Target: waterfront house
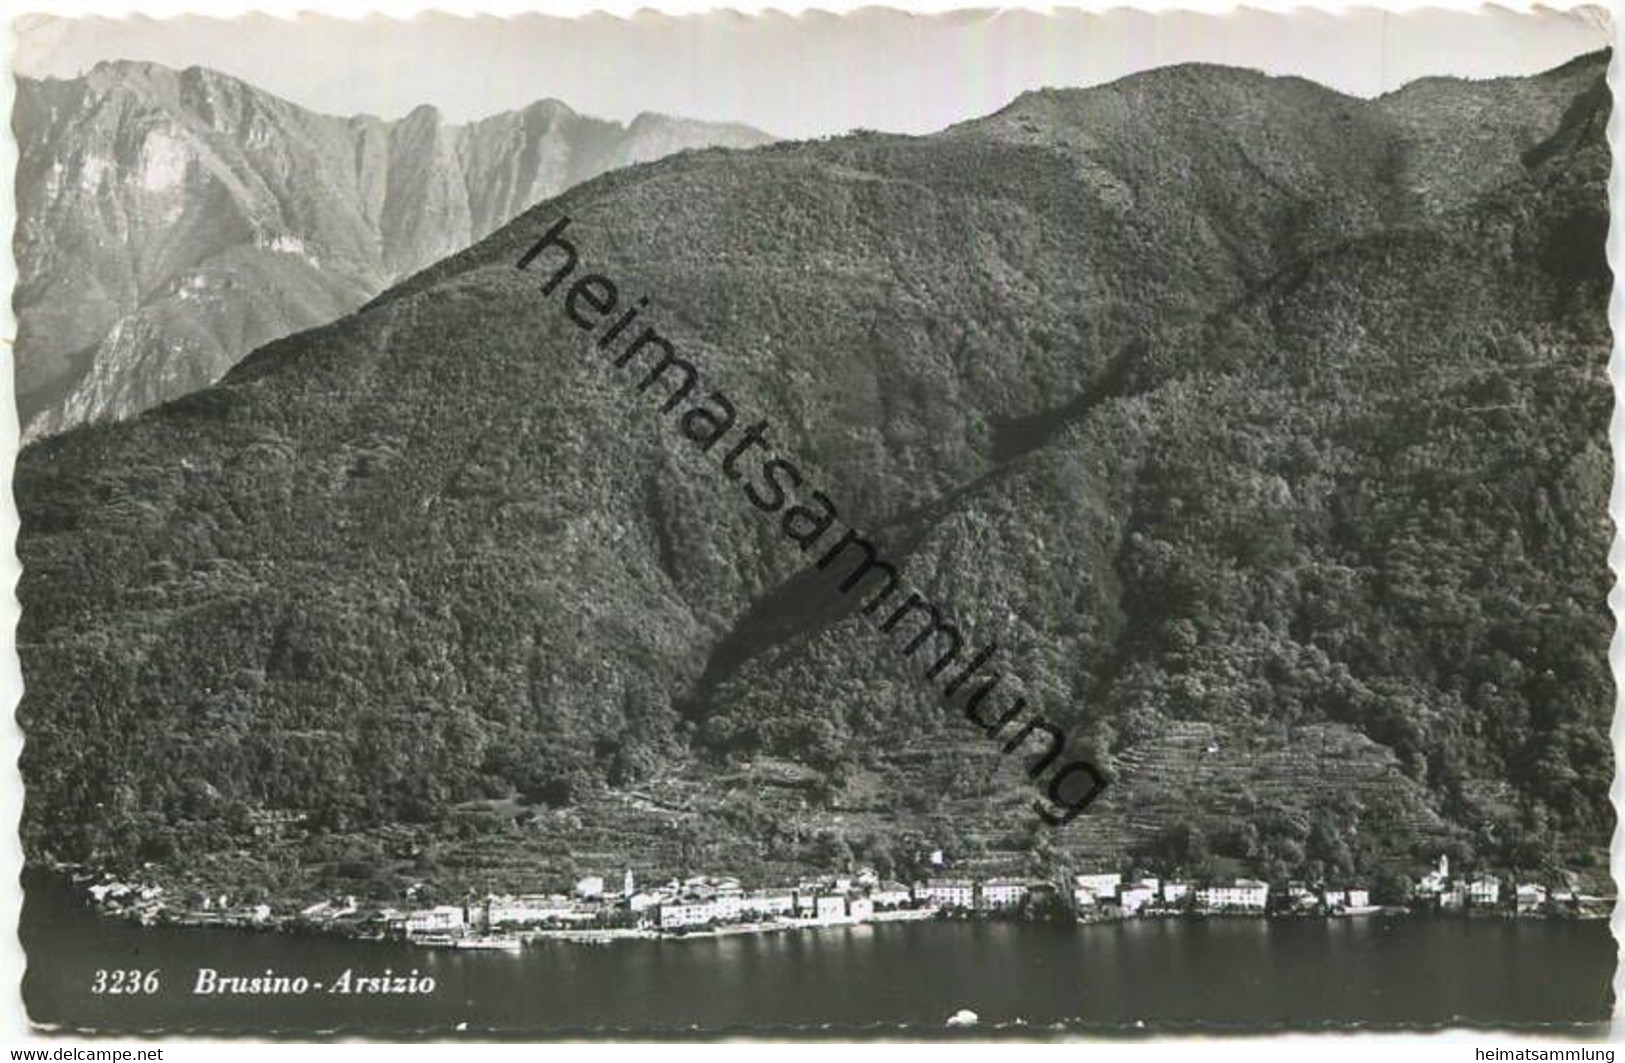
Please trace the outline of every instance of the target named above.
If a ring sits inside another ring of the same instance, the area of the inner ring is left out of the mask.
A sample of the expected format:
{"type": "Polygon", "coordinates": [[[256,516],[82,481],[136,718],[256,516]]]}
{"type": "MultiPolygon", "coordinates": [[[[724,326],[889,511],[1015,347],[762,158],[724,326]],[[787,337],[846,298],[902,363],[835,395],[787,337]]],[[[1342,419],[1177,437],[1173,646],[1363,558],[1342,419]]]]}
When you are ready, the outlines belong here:
{"type": "Polygon", "coordinates": [[[412,912],[407,916],[405,928],[408,935],[437,934],[449,933],[461,930],[465,924],[465,913],[461,906],[443,905],[412,912]]]}
{"type": "Polygon", "coordinates": [[[824,894],[817,897],[814,917],[821,922],[836,922],[845,920],[847,916],[847,900],[844,895],[836,894],[824,894]]]}
{"type": "Polygon", "coordinates": [[[1162,884],[1162,899],[1165,905],[1174,905],[1179,903],[1191,893],[1191,884],[1182,882],[1169,881],[1162,884]]]}
{"type": "Polygon", "coordinates": [[[1013,879],[995,878],[983,883],[981,893],[983,907],[989,909],[1001,909],[1017,907],[1026,899],[1030,892],[1030,886],[1025,882],[1013,879]]]}
{"type": "Polygon", "coordinates": [[[795,895],[787,890],[758,890],[745,894],[740,900],[740,909],[743,914],[760,918],[775,918],[788,917],[795,914],[795,895]]]}
{"type": "Polygon", "coordinates": [[[1269,885],[1261,880],[1238,879],[1230,886],[1210,886],[1197,890],[1198,903],[1205,907],[1216,910],[1252,911],[1263,912],[1268,903],[1269,885]]]}
{"type": "Polygon", "coordinates": [[[871,920],[874,914],[874,902],[867,896],[853,895],[848,898],[847,917],[853,920],[861,922],[871,920]]]}
{"type": "Polygon", "coordinates": [[[915,898],[924,904],[942,907],[955,907],[970,908],[974,906],[975,898],[975,884],[969,880],[957,879],[932,879],[915,886],[915,898]]]}
{"type": "Polygon", "coordinates": [[[1136,882],[1122,885],[1118,891],[1118,902],[1125,916],[1136,915],[1142,907],[1151,902],[1157,896],[1157,887],[1147,882],[1136,882]]]}
{"type": "Polygon", "coordinates": [[[907,886],[893,881],[882,881],[870,890],[870,898],[877,909],[892,909],[908,907],[912,902],[912,895],[907,886]]]}
{"type": "Polygon", "coordinates": [[[1087,887],[1075,886],[1072,893],[1073,907],[1080,909],[1090,909],[1096,907],[1097,899],[1095,892],[1087,887]]]}
{"type": "Polygon", "coordinates": [[[601,897],[604,892],[604,881],[601,875],[589,875],[581,878],[576,882],[574,891],[576,896],[585,899],[592,899],[601,897]]]}
{"type": "Polygon", "coordinates": [[[662,903],[657,907],[656,920],[661,930],[681,929],[707,925],[720,919],[716,902],[707,900],[662,903]]]}
{"type": "Polygon", "coordinates": [[[717,917],[724,921],[737,921],[743,913],[743,893],[737,890],[723,891],[719,890],[715,895],[712,901],[717,913],[717,917]]]}
{"type": "MultiPolygon", "coordinates": [[[[1300,912],[1317,908],[1322,902],[1322,898],[1309,889],[1302,882],[1289,882],[1287,888],[1287,903],[1291,910],[1300,912]]],[[[1327,891],[1328,895],[1335,891],[1327,891]]],[[[1331,905],[1329,899],[1326,904],[1331,905]]]]}
{"type": "Polygon", "coordinates": [[[1485,876],[1468,883],[1466,889],[1468,902],[1475,907],[1493,907],[1499,903],[1500,895],[1500,882],[1493,877],[1485,876]]]}
{"type": "Polygon", "coordinates": [[[1544,905],[1547,899],[1547,892],[1544,887],[1536,884],[1523,883],[1516,886],[1515,897],[1515,908],[1518,914],[1526,914],[1537,911],[1544,905]]]}
{"type": "Polygon", "coordinates": [[[490,896],[485,901],[485,921],[488,926],[515,925],[530,925],[562,919],[570,913],[573,907],[572,902],[564,896],[531,894],[518,896],[490,896]]]}
{"type": "Polygon", "coordinates": [[[1115,896],[1119,885],[1122,883],[1122,875],[1118,873],[1089,873],[1075,875],[1073,881],[1074,887],[1087,889],[1098,898],[1110,898],[1115,896]]]}
{"type": "Polygon", "coordinates": [[[1352,909],[1360,909],[1370,907],[1370,899],[1369,890],[1362,888],[1350,888],[1347,893],[1347,906],[1352,909]]]}
{"type": "Polygon", "coordinates": [[[1328,889],[1323,892],[1322,899],[1325,906],[1328,910],[1334,910],[1344,907],[1348,904],[1348,895],[1346,890],[1334,889],[1328,889]]]}
{"type": "Polygon", "coordinates": [[[1439,893],[1437,897],[1440,908],[1444,910],[1459,910],[1464,908],[1466,903],[1466,891],[1460,884],[1453,884],[1439,893]]]}

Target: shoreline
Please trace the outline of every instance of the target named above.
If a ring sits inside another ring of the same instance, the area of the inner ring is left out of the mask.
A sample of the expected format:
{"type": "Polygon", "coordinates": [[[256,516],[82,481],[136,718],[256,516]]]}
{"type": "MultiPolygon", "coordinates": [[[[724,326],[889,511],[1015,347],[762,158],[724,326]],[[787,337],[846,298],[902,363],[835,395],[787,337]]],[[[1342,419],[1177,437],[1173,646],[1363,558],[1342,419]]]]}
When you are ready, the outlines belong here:
{"type": "Polygon", "coordinates": [[[438,950],[515,952],[546,943],[601,946],[627,941],[687,941],[899,922],[1042,922],[1083,926],[1150,920],[1262,919],[1287,921],[1380,918],[1439,918],[1579,922],[1605,920],[1611,915],[1612,903],[1561,910],[1516,911],[1510,908],[1440,908],[1436,904],[1366,905],[1354,910],[1286,910],[1173,908],[1149,905],[1127,914],[1117,909],[974,907],[930,905],[874,910],[863,914],[771,918],[664,929],[648,925],[460,925],[443,932],[404,932],[391,907],[349,900],[350,908],[313,914],[310,905],[295,913],[299,900],[289,899],[211,908],[176,902],[164,886],[137,882],[105,883],[106,874],[77,864],[26,868],[40,878],[53,881],[99,918],[118,919],[137,926],[191,929],[229,929],[248,932],[400,943],[438,950]],[[111,885],[116,891],[98,896],[94,890],[111,885]]]}

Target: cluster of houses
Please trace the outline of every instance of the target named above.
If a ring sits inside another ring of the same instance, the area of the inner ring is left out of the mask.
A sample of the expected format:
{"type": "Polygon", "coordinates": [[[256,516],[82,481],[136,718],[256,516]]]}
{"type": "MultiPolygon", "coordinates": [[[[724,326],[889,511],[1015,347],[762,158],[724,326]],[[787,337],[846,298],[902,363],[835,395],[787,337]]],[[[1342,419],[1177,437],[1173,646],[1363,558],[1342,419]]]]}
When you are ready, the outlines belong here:
{"type": "MultiPolygon", "coordinates": [[[[580,879],[572,894],[493,895],[464,905],[444,905],[409,912],[399,925],[410,938],[501,933],[523,929],[618,926],[656,932],[678,932],[734,924],[771,923],[840,924],[888,918],[888,913],[997,912],[1020,909],[1039,896],[1060,899],[1052,883],[1024,878],[930,878],[910,886],[883,879],[869,868],[854,874],[802,879],[797,885],[746,890],[736,878],[699,876],[640,890],[629,870],[619,891],[608,891],[598,875],[580,879]]],[[[1126,917],[1194,910],[1263,914],[1269,909],[1270,885],[1248,878],[1206,886],[1151,877],[1127,878],[1117,873],[1076,874],[1070,898],[1080,918],[1126,917]]],[[[1367,890],[1356,888],[1310,893],[1315,906],[1332,913],[1370,911],[1367,890]]],[[[1290,895],[1296,904],[1302,891],[1294,883],[1290,895]]]]}
{"type": "MultiPolygon", "coordinates": [[[[1263,914],[1269,907],[1270,887],[1266,882],[1249,879],[1237,879],[1232,882],[1201,885],[1149,876],[1127,879],[1119,873],[1089,873],[1074,875],[1071,898],[1074,907],[1083,918],[1096,913],[1130,916],[1166,911],[1200,910],[1263,914]]],[[[1365,891],[1357,891],[1363,901],[1365,891]]]]}
{"type": "Polygon", "coordinates": [[[799,920],[826,924],[869,921],[878,913],[914,907],[912,891],[900,883],[884,881],[869,868],[855,874],[803,880],[795,886],[746,890],[735,877],[697,876],[640,889],[629,869],[618,892],[607,890],[600,875],[580,878],[571,894],[494,895],[467,905],[444,905],[407,913],[402,926],[409,937],[432,936],[460,933],[488,933],[536,927],[619,926],[662,931],[676,931],[726,924],[799,920]]]}
{"type": "Polygon", "coordinates": [[[1611,899],[1582,894],[1569,887],[1553,887],[1531,882],[1512,883],[1510,889],[1504,891],[1502,881],[1494,876],[1485,874],[1469,877],[1452,877],[1447,856],[1440,855],[1436,866],[1416,883],[1412,892],[1412,906],[1434,908],[1445,911],[1478,910],[1510,910],[1521,915],[1576,912],[1586,914],[1608,909],[1611,899]]]}
{"type": "MultiPolygon", "coordinates": [[[[580,878],[570,893],[494,895],[461,903],[411,907],[421,888],[408,890],[406,908],[361,906],[354,897],[327,900],[275,916],[266,903],[228,906],[228,897],[197,892],[172,905],[161,886],[102,881],[88,888],[92,900],[105,909],[150,923],[158,919],[198,925],[296,925],[367,937],[404,936],[422,942],[484,948],[498,940],[517,946],[515,932],[548,931],[649,935],[732,926],[826,925],[933,916],[939,912],[998,913],[1041,904],[1052,912],[1069,907],[1083,920],[1196,913],[1312,915],[1357,915],[1378,911],[1365,886],[1312,887],[1293,881],[1273,891],[1269,882],[1248,878],[1202,883],[1112,872],[1074,874],[1066,894],[1047,881],[1012,877],[935,877],[904,886],[864,867],[854,873],[802,879],[793,886],[746,889],[737,878],[698,876],[640,887],[629,869],[615,890],[596,874],[580,878]]],[[[1571,889],[1521,882],[1506,889],[1494,875],[1452,876],[1447,857],[1439,856],[1437,865],[1412,886],[1411,908],[1585,917],[1607,913],[1611,899],[1582,895],[1571,889]]]]}

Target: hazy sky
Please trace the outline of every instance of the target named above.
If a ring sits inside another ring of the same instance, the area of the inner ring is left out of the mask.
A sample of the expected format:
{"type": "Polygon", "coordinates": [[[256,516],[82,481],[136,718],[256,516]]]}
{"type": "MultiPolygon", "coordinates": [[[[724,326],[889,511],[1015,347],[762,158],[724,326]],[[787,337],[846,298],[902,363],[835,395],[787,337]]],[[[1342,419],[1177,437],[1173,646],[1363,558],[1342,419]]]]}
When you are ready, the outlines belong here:
{"type": "Polygon", "coordinates": [[[248,17],[236,20],[25,17],[16,27],[15,71],[26,76],[75,76],[104,58],[146,59],[177,67],[208,65],[326,113],[398,116],[427,101],[459,122],[555,96],[582,113],[625,121],[644,109],[697,118],[742,121],[781,136],[806,137],[862,127],[919,134],[996,110],[1026,88],[1098,84],[1149,67],[1196,59],[1297,74],[1357,95],[1376,95],[1425,75],[1488,76],[1537,72],[1609,43],[1603,14],[1596,8],[1580,12],[1424,11],[1400,15],[1368,10],[1347,14],[1241,12],[1227,16],[1112,11],[1100,14],[979,11],[933,16],[869,9],[848,16],[721,13],[672,17],[648,12],[626,19],[601,14],[572,19],[534,15],[505,20],[426,15],[412,20],[248,17]]]}

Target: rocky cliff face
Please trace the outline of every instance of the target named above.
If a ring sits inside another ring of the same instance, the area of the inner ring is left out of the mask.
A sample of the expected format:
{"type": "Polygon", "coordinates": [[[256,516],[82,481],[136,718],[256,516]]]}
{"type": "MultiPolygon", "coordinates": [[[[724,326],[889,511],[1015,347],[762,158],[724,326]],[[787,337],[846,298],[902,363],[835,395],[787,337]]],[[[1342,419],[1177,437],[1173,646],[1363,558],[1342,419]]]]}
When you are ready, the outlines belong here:
{"type": "MultiPolygon", "coordinates": [[[[65,433],[24,450],[17,478],[30,853],[138,860],[234,850],[247,809],[297,807],[360,853],[403,823],[444,859],[402,876],[486,872],[521,851],[542,860],[759,868],[947,850],[962,866],[1073,863],[1369,875],[1444,847],[1502,866],[1601,868],[1611,828],[1608,453],[1605,59],[1592,56],[1533,79],[1423,85],[1371,102],[1302,82],[1207,66],[1156,71],[1097,89],[1029,94],[994,116],[924,138],[878,136],[685,154],[576,185],[332,324],[260,348],[217,385],[125,423],[65,433]],[[767,419],[771,443],[950,612],[971,645],[1001,645],[1007,695],[1023,694],[1115,776],[1102,801],[1063,832],[1037,825],[1021,763],[990,749],[794,543],[664,413],[541,290],[545,267],[514,264],[563,215],[585,270],[609,276],[750,420],[767,419]],[[473,801],[508,811],[467,820],[473,801]]],[[[419,215],[441,202],[453,226],[484,215],[428,178],[409,185],[419,215]]]]}
{"type": "Polygon", "coordinates": [[[13,127],[19,144],[17,257],[18,397],[26,436],[34,437],[90,421],[125,417],[211,383],[245,353],[282,335],[335,320],[393,282],[478,239],[535,202],[611,168],[698,146],[752,146],[769,138],[743,127],[641,116],[629,126],[582,117],[555,100],[465,126],[449,125],[429,106],[394,122],[315,114],[214,71],[196,67],[178,72],[152,64],[117,61],[75,80],[19,81],[13,127]]]}

